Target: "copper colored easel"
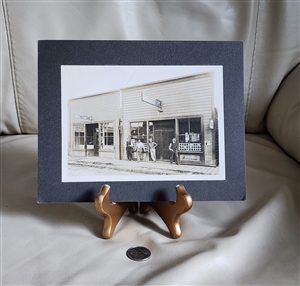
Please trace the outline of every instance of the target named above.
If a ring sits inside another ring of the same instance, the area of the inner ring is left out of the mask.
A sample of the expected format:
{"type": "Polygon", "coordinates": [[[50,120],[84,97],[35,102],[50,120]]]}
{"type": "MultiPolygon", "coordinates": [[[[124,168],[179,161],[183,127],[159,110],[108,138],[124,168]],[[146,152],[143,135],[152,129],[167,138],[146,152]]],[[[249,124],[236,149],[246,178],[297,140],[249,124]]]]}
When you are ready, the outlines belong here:
{"type": "MultiPolygon", "coordinates": [[[[172,238],[179,238],[182,233],[180,226],[180,216],[191,209],[193,203],[192,198],[185,189],[183,185],[176,185],[176,202],[170,202],[165,201],[157,202],[140,202],[140,213],[144,214],[150,211],[151,207],[158,213],[169,229],[172,238]]],[[[104,224],[102,234],[104,238],[108,239],[112,237],[115,229],[119,221],[127,209],[132,213],[137,213],[138,209],[138,202],[123,202],[111,203],[109,197],[110,189],[110,185],[103,185],[99,193],[95,199],[95,209],[104,216],[104,224]]]]}

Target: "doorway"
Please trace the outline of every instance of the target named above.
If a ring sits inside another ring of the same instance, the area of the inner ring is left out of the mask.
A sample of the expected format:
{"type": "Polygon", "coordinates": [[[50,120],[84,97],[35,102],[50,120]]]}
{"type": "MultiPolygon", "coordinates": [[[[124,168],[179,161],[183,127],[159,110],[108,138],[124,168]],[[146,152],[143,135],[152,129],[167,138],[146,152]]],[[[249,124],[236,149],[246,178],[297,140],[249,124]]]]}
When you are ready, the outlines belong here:
{"type": "Polygon", "coordinates": [[[87,156],[98,156],[99,154],[99,129],[98,123],[94,123],[96,124],[86,124],[86,147],[85,147],[87,154],[87,156]]]}
{"type": "Polygon", "coordinates": [[[157,144],[156,150],[156,154],[157,160],[169,160],[170,156],[169,145],[174,137],[175,137],[175,119],[173,120],[172,120],[153,121],[154,131],[154,140],[157,144]]]}

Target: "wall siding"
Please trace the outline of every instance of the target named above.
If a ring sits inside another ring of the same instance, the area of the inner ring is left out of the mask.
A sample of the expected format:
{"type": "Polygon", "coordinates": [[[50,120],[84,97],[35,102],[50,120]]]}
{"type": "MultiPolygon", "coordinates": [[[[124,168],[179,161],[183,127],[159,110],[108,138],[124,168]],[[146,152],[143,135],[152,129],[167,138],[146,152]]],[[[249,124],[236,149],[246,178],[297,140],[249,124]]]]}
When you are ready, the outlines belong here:
{"type": "Polygon", "coordinates": [[[115,92],[92,96],[70,100],[69,104],[71,108],[70,109],[70,114],[72,118],[71,119],[73,123],[80,123],[81,121],[80,119],[76,119],[72,116],[75,114],[84,115],[93,117],[93,122],[96,122],[105,120],[109,121],[112,120],[116,120],[120,115],[120,96],[118,91],[115,92]]]}
{"type": "MultiPolygon", "coordinates": [[[[72,129],[72,125],[78,123],[89,124],[107,121],[114,122],[114,142],[115,149],[113,152],[103,151],[99,151],[99,157],[108,158],[119,158],[119,132],[118,125],[119,127],[120,109],[120,95],[119,91],[113,92],[74,99],[69,101],[69,119],[71,123],[69,142],[72,142],[73,138],[72,129]],[[92,116],[92,121],[90,121],[74,118],[74,115],[92,116]]],[[[77,151],[76,154],[80,154],[80,151],[77,151]]],[[[71,146],[68,147],[71,149],[71,146]]],[[[81,152],[84,153],[84,150],[81,152]]]]}
{"type": "MultiPolygon", "coordinates": [[[[113,92],[76,99],[69,101],[70,119],[71,123],[95,123],[103,121],[111,121],[115,122],[115,157],[123,156],[126,153],[124,149],[124,141],[130,134],[130,122],[173,119],[183,117],[197,117],[201,116],[203,121],[203,132],[204,140],[203,148],[206,165],[216,165],[215,156],[213,150],[214,136],[213,131],[209,127],[210,120],[213,116],[214,107],[213,96],[213,73],[206,73],[195,76],[154,83],[128,88],[113,92]],[[162,112],[159,112],[157,107],[142,101],[141,95],[142,93],[153,99],[158,99],[162,101],[162,112]],[[89,116],[93,117],[93,121],[84,121],[73,118],[74,114],[89,116]],[[119,118],[122,121],[121,136],[119,139],[119,118]],[[211,145],[206,145],[207,142],[211,142],[211,145]],[[118,149],[121,145],[121,150],[118,149]],[[120,100],[122,101],[120,106],[120,100]]],[[[104,156],[110,156],[108,153],[104,156]]]]}
{"type": "MultiPolygon", "coordinates": [[[[184,116],[195,117],[200,115],[204,115],[204,140],[212,142],[212,132],[209,128],[209,122],[212,117],[213,105],[213,74],[204,74],[191,78],[170,81],[163,83],[140,86],[133,88],[122,90],[123,116],[123,139],[128,137],[130,130],[130,122],[136,121],[173,119],[177,117],[184,116]],[[157,108],[141,100],[141,92],[152,98],[161,100],[163,112],[158,112],[157,108]]],[[[205,161],[207,165],[214,165],[212,153],[212,145],[204,145],[205,161]]]]}

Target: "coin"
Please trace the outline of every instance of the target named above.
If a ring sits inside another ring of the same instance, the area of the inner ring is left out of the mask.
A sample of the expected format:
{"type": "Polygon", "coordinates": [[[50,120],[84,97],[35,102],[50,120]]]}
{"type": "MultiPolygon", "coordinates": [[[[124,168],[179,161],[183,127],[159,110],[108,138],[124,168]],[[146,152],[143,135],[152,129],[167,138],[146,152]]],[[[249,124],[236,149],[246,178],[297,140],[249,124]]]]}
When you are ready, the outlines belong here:
{"type": "Polygon", "coordinates": [[[137,247],[129,248],[126,253],[127,257],[135,261],[144,261],[150,258],[151,254],[150,250],[145,247],[139,246],[137,247]]]}

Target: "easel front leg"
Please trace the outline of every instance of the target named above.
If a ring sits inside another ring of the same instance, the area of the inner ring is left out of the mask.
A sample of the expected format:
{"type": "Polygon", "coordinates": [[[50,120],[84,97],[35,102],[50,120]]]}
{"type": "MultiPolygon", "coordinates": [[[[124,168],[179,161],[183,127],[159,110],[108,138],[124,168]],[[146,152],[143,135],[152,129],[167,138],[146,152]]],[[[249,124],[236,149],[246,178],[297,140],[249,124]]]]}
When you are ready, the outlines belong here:
{"type": "Polygon", "coordinates": [[[136,203],[127,202],[111,203],[109,198],[110,186],[108,185],[103,185],[100,191],[95,199],[95,207],[97,211],[104,215],[104,224],[102,234],[103,237],[107,239],[111,238],[113,235],[116,227],[120,219],[128,208],[131,213],[137,213],[138,204],[136,203]]]}
{"type": "Polygon", "coordinates": [[[149,212],[151,206],[157,213],[158,213],[167,226],[171,234],[172,238],[179,238],[182,233],[180,225],[180,216],[184,213],[190,210],[193,204],[191,195],[186,191],[183,185],[176,185],[176,202],[144,202],[140,204],[140,212],[145,213],[149,212]]]}

